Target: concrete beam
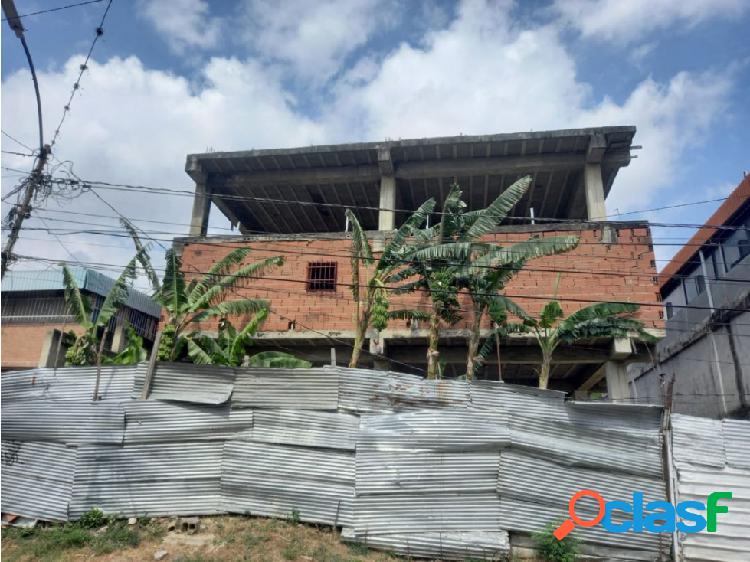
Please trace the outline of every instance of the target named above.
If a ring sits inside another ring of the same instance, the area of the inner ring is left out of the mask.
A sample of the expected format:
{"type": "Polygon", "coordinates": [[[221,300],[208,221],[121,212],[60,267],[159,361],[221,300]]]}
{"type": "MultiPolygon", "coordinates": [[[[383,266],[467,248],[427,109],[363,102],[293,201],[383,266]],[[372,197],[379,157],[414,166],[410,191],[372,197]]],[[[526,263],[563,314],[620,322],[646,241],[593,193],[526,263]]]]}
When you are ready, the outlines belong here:
{"type": "Polygon", "coordinates": [[[598,369],[591,375],[576,389],[576,393],[586,394],[604,378],[605,374],[605,368],[603,364],[599,369],[598,369]]]}
{"type": "Polygon", "coordinates": [[[255,185],[300,185],[346,183],[359,182],[375,182],[381,177],[379,165],[371,164],[370,165],[348,166],[271,171],[242,173],[232,174],[227,180],[227,184],[235,188],[240,188],[255,185]]]}
{"type": "Polygon", "coordinates": [[[600,163],[586,163],[584,169],[584,179],[587,213],[588,220],[606,220],[606,215],[604,188],[602,174],[602,167],[600,163]]]}
{"type": "Polygon", "coordinates": [[[633,352],[633,350],[630,338],[626,337],[621,338],[614,338],[612,344],[612,353],[611,357],[615,360],[621,360],[626,358],[630,356],[633,352]]]}
{"type": "Polygon", "coordinates": [[[191,236],[205,236],[207,231],[211,202],[210,190],[207,185],[205,176],[197,178],[195,186],[195,192],[191,220],[191,224],[189,234],[191,236]]]}
{"type": "MultiPolygon", "coordinates": [[[[392,175],[398,179],[414,179],[474,175],[498,175],[518,173],[581,169],[586,164],[586,156],[581,154],[554,154],[435,160],[395,163],[387,158],[380,159],[380,150],[378,164],[351,166],[324,167],[288,170],[233,173],[226,179],[229,186],[239,188],[255,185],[299,185],[343,183],[377,181],[383,175],[392,175]],[[388,173],[392,166],[393,171],[388,173]]],[[[609,166],[625,165],[629,160],[629,153],[614,153],[604,155],[602,162],[609,166]]]]}
{"type": "Polygon", "coordinates": [[[605,152],[607,148],[607,143],[603,134],[599,133],[595,133],[590,136],[589,144],[587,149],[586,162],[589,163],[600,163],[603,161],[605,152]]]}

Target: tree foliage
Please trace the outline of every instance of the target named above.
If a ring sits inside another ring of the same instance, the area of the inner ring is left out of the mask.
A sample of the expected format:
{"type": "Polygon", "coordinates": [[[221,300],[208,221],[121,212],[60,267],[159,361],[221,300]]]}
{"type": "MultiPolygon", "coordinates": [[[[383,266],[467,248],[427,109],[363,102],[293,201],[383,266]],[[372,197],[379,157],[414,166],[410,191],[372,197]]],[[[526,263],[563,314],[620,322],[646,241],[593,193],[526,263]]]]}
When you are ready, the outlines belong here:
{"type": "Polygon", "coordinates": [[[539,377],[539,389],[548,387],[553,354],[560,344],[572,345],[584,339],[605,338],[636,337],[643,341],[653,342],[657,339],[646,331],[643,323],[632,316],[640,309],[638,305],[630,303],[607,302],[597,303],[584,307],[566,317],[558,300],[552,300],[545,304],[537,318],[532,317],[524,312],[519,315],[522,319],[521,323],[507,325],[503,328],[506,333],[525,333],[533,335],[542,353],[539,377]]]}
{"type": "Polygon", "coordinates": [[[313,366],[310,362],[299,359],[288,353],[273,351],[262,352],[251,356],[245,361],[247,349],[251,346],[253,337],[268,316],[268,309],[261,309],[253,317],[241,330],[237,330],[227,319],[220,319],[216,338],[198,333],[191,333],[186,336],[188,354],[193,363],[233,366],[249,366],[273,368],[307,368],[313,366]]]}
{"type": "Polygon", "coordinates": [[[153,298],[162,305],[166,318],[162,332],[158,355],[159,360],[173,361],[189,355],[187,341],[184,337],[185,331],[193,324],[216,318],[222,319],[228,317],[256,313],[268,309],[268,302],[261,299],[245,298],[226,300],[227,294],[241,282],[249,278],[260,277],[270,269],[283,264],[283,258],[276,256],[245,264],[243,264],[250,251],[248,248],[236,248],[221,259],[214,263],[206,274],[199,278],[186,282],[180,258],[173,248],[167,251],[165,273],[162,283],[154,287],[155,293],[153,298]]]}

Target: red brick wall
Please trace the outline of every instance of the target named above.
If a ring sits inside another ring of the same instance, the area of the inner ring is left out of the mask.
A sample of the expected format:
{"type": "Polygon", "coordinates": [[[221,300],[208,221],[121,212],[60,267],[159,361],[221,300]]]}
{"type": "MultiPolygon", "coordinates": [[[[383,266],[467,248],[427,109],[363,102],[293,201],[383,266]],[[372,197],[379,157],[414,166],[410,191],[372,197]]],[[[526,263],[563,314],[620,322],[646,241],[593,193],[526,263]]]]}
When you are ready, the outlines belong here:
{"type": "Polygon", "coordinates": [[[49,332],[56,328],[65,331],[73,331],[79,334],[83,331],[77,324],[73,323],[64,324],[60,323],[30,324],[3,323],[1,332],[2,348],[2,369],[34,368],[38,366],[43,346],[49,332]]]}
{"type": "MultiPolygon", "coordinates": [[[[344,331],[353,329],[354,304],[349,286],[351,280],[350,241],[346,239],[295,239],[248,237],[244,242],[206,241],[186,243],[182,252],[183,269],[188,276],[207,271],[214,262],[235,247],[244,244],[252,248],[248,262],[275,255],[284,256],[284,266],[269,271],[264,278],[246,280],[235,292],[236,296],[268,299],[275,314],[270,314],[263,331],[286,331],[290,319],[296,320],[296,330],[344,331]],[[335,261],[338,265],[338,286],[335,292],[307,293],[305,282],[308,263],[314,261],[335,261]]],[[[532,314],[538,312],[547,300],[532,297],[551,297],[558,269],[562,271],[558,295],[567,314],[590,303],[610,300],[655,303],[658,299],[658,286],[655,281],[656,273],[649,229],[640,225],[619,229],[617,244],[601,243],[601,231],[548,231],[535,233],[544,236],[580,234],[581,242],[578,248],[563,255],[540,258],[529,262],[507,287],[506,293],[532,314]]],[[[392,297],[391,309],[413,307],[428,309],[429,301],[423,293],[392,297]]],[[[642,307],[638,314],[648,327],[662,328],[661,307],[642,307]]],[[[527,240],[531,233],[514,233],[491,234],[487,239],[502,243],[527,240]]],[[[215,330],[215,323],[200,326],[206,330],[215,330]]],[[[391,327],[404,327],[406,322],[397,321],[391,327]]],[[[461,307],[467,308],[465,297],[461,307]]],[[[455,327],[466,325],[464,321],[455,327]]]]}

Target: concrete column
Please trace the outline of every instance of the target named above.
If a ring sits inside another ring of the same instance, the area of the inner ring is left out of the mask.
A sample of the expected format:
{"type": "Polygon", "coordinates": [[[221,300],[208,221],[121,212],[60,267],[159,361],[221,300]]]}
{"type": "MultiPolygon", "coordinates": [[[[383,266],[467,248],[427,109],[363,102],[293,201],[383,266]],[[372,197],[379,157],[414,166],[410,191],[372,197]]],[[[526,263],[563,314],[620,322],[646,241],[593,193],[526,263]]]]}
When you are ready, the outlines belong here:
{"type": "Polygon", "coordinates": [[[386,345],[386,340],[381,336],[378,336],[369,338],[369,351],[373,359],[373,368],[376,370],[388,370],[390,366],[389,360],[385,357],[386,345]]]}
{"type": "Polygon", "coordinates": [[[123,350],[123,349],[127,343],[124,321],[121,321],[116,324],[112,339],[111,352],[118,353],[123,350]]]}
{"type": "Polygon", "coordinates": [[[396,181],[394,176],[389,176],[385,175],[381,177],[380,188],[378,226],[378,230],[385,231],[395,230],[396,187],[396,181]]]}
{"type": "Polygon", "coordinates": [[[599,163],[586,163],[584,173],[585,190],[588,220],[606,220],[605,200],[601,164],[599,163]]]}
{"type": "Polygon", "coordinates": [[[190,236],[205,236],[207,232],[210,208],[211,204],[210,191],[207,185],[205,176],[202,176],[196,183],[190,230],[189,233],[190,236]]]}
{"type": "Polygon", "coordinates": [[[608,361],[604,366],[608,396],[610,401],[627,403],[631,397],[627,374],[627,367],[624,362],[614,361],[608,361]]]}
{"type": "Polygon", "coordinates": [[[43,343],[38,366],[40,368],[49,368],[60,367],[64,365],[65,355],[65,349],[61,347],[62,330],[52,329],[47,334],[43,343]],[[60,351],[58,356],[58,348],[60,351]]]}

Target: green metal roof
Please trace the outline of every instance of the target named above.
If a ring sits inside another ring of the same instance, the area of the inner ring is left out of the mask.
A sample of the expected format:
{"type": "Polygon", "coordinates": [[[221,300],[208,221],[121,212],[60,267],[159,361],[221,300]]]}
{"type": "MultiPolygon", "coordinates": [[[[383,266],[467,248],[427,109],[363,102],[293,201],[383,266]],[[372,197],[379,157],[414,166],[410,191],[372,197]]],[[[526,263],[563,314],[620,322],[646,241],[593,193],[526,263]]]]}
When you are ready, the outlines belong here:
{"type": "MultiPolygon", "coordinates": [[[[64,290],[62,268],[56,268],[45,270],[12,270],[8,272],[2,282],[2,292],[55,291],[64,290]]],[[[106,296],[115,283],[113,279],[94,270],[82,267],[72,266],[69,268],[78,286],[82,290],[102,296],[106,296]]],[[[160,305],[147,295],[129,287],[126,306],[154,317],[159,318],[161,311],[160,305]]]]}

